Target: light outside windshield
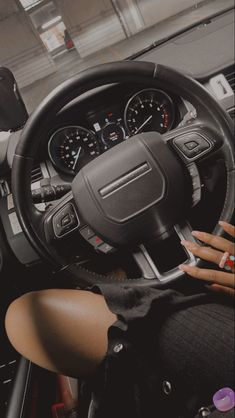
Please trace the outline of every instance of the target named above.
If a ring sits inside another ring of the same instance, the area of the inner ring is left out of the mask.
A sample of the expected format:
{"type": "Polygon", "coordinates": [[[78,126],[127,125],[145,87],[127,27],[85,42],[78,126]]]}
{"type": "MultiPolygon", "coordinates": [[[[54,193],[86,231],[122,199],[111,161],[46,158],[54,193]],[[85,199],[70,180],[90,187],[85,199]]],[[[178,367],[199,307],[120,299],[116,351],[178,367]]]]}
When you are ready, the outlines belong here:
{"type": "Polygon", "coordinates": [[[55,87],[69,77],[86,68],[105,62],[125,59],[154,43],[182,30],[214,13],[218,12],[232,4],[232,0],[207,0],[201,1],[189,0],[31,0],[0,0],[0,33],[0,47],[1,65],[11,68],[30,113],[42,99],[55,87]]]}

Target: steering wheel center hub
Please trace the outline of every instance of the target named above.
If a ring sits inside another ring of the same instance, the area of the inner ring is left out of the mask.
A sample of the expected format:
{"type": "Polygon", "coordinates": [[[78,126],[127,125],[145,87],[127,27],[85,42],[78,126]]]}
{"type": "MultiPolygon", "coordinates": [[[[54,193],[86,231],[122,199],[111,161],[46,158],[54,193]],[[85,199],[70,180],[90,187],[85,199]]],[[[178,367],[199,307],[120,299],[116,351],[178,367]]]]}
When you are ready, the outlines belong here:
{"type": "Polygon", "coordinates": [[[181,215],[185,204],[184,192],[185,188],[185,181],[182,167],[159,133],[151,132],[137,135],[131,138],[100,156],[82,169],[75,178],[72,185],[73,194],[79,212],[87,223],[101,236],[107,241],[115,245],[125,245],[129,243],[143,242],[153,236],[159,237],[169,230],[181,215]]]}

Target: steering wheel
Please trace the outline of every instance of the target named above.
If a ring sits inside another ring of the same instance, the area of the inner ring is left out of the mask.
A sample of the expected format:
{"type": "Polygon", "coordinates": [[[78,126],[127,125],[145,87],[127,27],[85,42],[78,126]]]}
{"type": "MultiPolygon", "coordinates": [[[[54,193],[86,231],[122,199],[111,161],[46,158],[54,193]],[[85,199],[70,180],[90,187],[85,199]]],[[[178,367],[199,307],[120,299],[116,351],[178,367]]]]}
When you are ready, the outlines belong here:
{"type": "MultiPolygon", "coordinates": [[[[234,160],[233,139],[234,127],[231,119],[209,92],[193,79],[171,68],[153,63],[124,61],[105,64],[84,71],[63,83],[48,95],[29,118],[24,128],[14,156],[12,172],[12,183],[13,195],[18,217],[23,230],[30,243],[40,256],[49,262],[54,271],[69,271],[82,288],[98,282],[111,282],[113,278],[92,273],[75,265],[69,267],[65,257],[61,257],[56,250],[56,243],[66,241],[66,246],[72,238],[83,239],[97,251],[107,254],[126,248],[133,249],[133,254],[142,272],[142,278],[127,281],[130,285],[147,286],[167,284],[185,274],[176,267],[164,273],[160,273],[146,249],[146,242],[153,240],[163,240],[175,231],[181,239],[194,240],[187,218],[190,208],[200,202],[201,192],[200,178],[197,166],[200,161],[212,161],[220,157],[224,160],[227,178],[225,198],[221,218],[230,222],[234,209],[234,160]],[[197,113],[197,117],[184,126],[178,127],[162,135],[156,132],[138,133],[99,156],[79,171],[72,183],[72,190],[44,213],[36,209],[33,203],[31,193],[30,175],[33,161],[37,155],[40,143],[36,138],[42,138],[47,130],[48,124],[63,107],[75,98],[95,88],[115,83],[133,83],[133,82],[168,90],[192,103],[197,113]]],[[[200,261],[188,252],[186,262],[192,265],[200,265],[200,261]]],[[[222,236],[222,229],[217,225],[213,233],[222,236]]]]}

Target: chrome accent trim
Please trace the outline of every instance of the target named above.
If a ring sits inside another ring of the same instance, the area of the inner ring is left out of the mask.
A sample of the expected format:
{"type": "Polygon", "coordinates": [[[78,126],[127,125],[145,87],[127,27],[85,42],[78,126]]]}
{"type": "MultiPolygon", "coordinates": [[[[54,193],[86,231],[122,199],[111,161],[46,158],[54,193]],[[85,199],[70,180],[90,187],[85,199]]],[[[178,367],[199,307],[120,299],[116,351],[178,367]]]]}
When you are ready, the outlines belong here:
{"type": "Polygon", "coordinates": [[[114,193],[120,189],[124,187],[151,171],[152,169],[149,163],[145,162],[134,169],[126,173],[122,176],[118,178],[101,189],[99,191],[100,195],[104,198],[114,193]]]}

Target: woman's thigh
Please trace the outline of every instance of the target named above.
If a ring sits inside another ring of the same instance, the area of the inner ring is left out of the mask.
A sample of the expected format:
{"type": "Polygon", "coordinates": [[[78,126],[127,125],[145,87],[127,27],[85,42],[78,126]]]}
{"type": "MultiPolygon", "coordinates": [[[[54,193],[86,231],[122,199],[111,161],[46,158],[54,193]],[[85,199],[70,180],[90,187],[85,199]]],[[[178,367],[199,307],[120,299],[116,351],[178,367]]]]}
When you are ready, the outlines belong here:
{"type": "Polygon", "coordinates": [[[25,357],[44,368],[70,376],[88,376],[93,374],[105,355],[108,343],[107,334],[108,327],[116,321],[117,317],[109,310],[103,297],[88,291],[57,289],[46,290],[28,293],[15,300],[8,309],[6,316],[6,328],[9,339],[14,347],[25,357]]]}

